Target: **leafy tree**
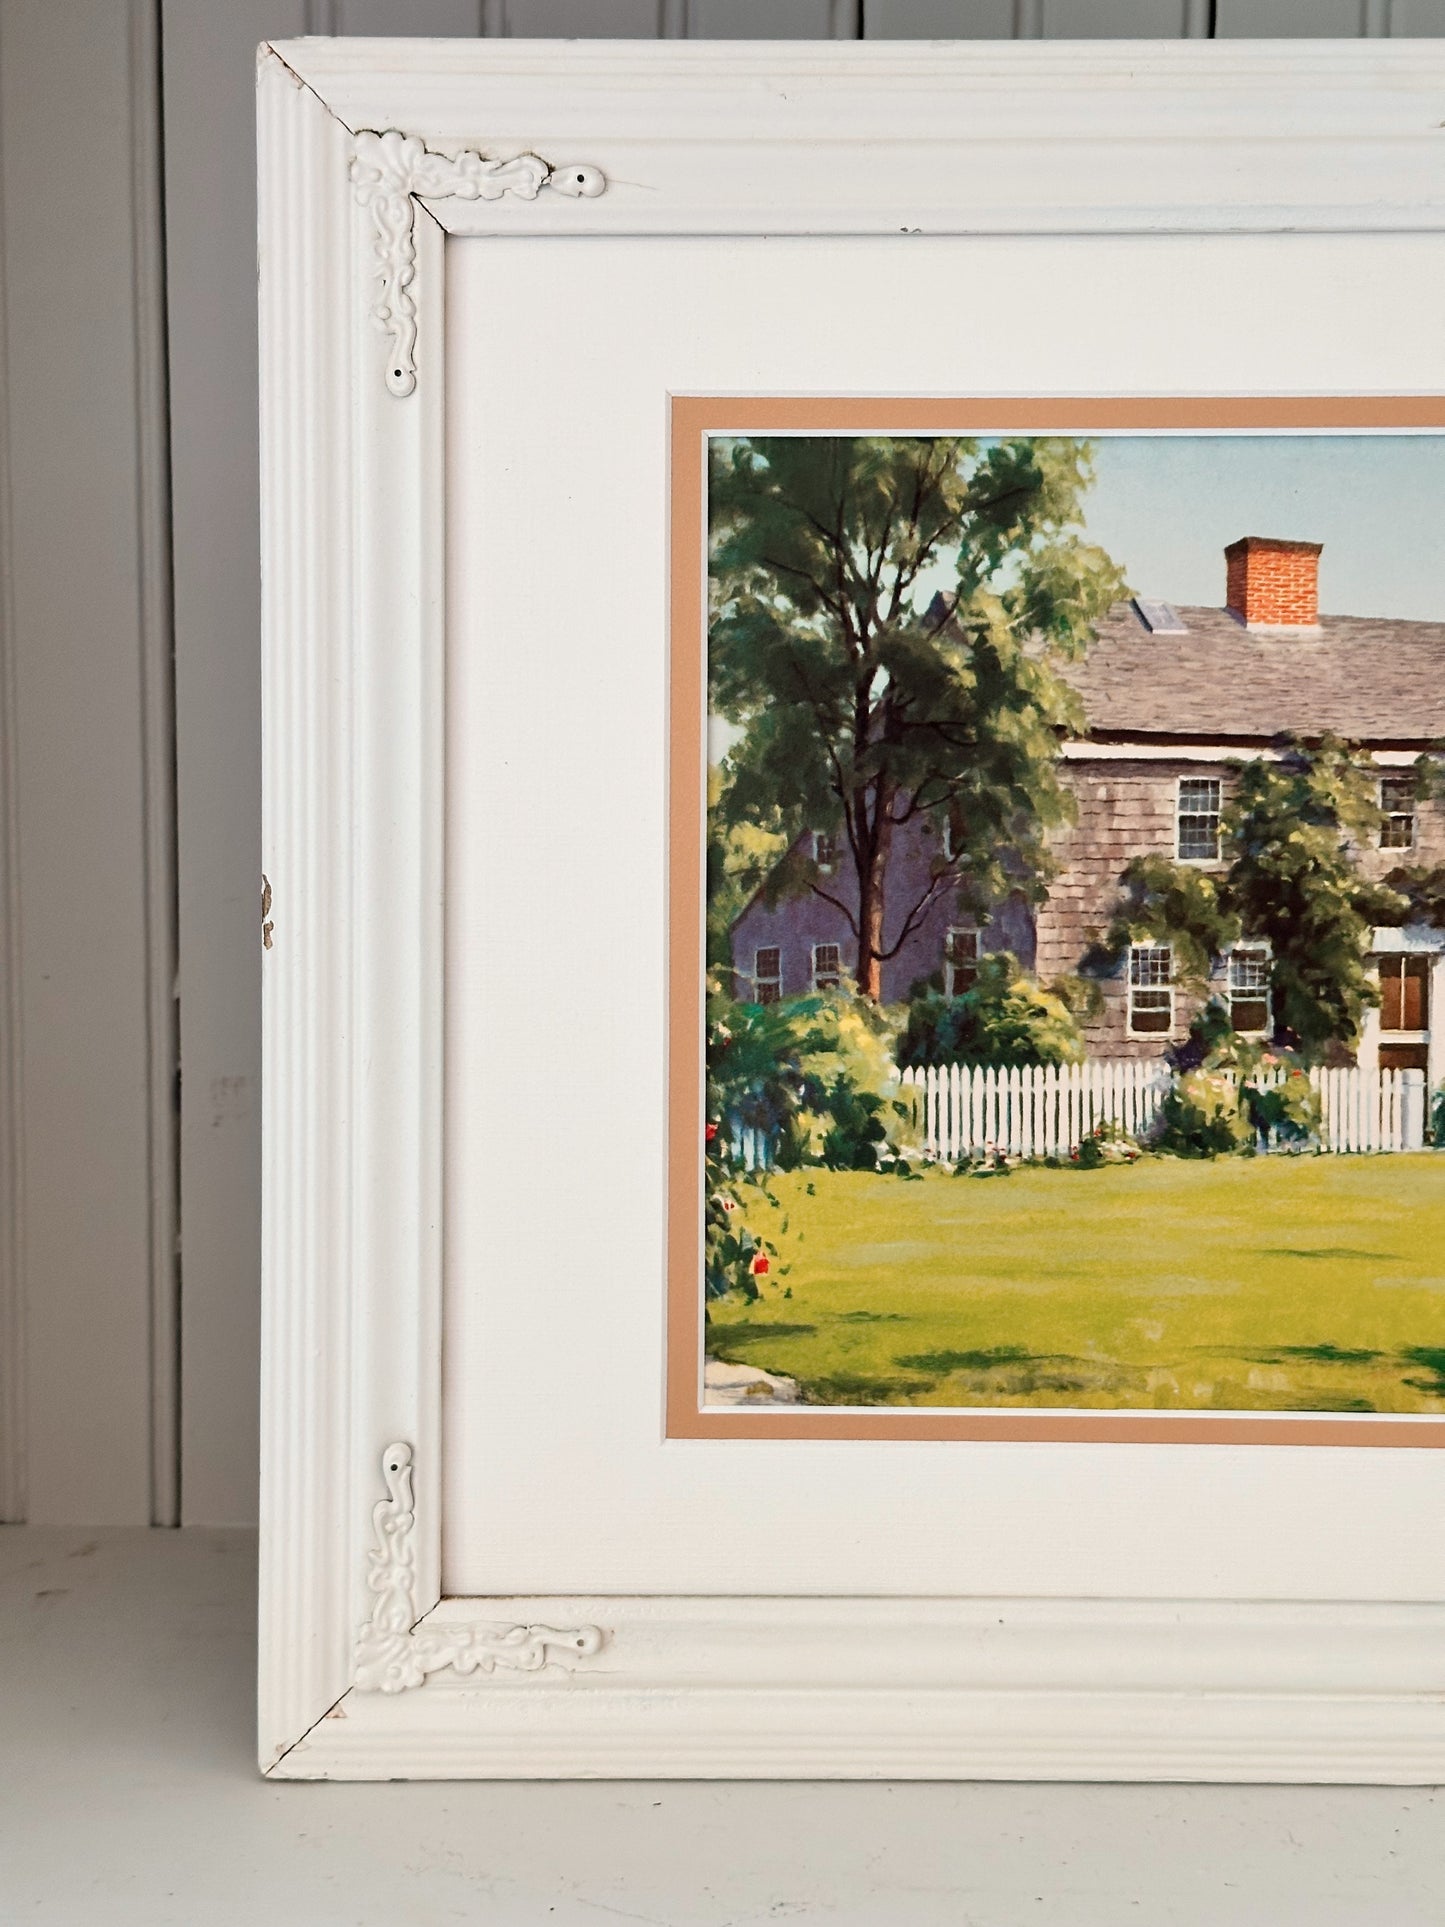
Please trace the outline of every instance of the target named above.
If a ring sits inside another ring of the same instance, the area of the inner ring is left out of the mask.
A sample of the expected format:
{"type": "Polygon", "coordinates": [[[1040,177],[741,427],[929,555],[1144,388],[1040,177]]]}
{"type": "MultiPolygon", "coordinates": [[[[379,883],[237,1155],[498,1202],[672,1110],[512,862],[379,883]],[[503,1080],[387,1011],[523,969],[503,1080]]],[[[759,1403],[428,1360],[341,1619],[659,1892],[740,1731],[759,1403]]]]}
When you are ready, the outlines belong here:
{"type": "Polygon", "coordinates": [[[1354,846],[1372,842],[1381,824],[1376,775],[1368,755],[1332,736],[1313,746],[1295,744],[1278,759],[1257,758],[1236,767],[1236,785],[1221,818],[1222,872],[1215,875],[1153,855],[1132,860],[1123,873],[1123,898],[1104,943],[1105,955],[1117,959],[1131,943],[1150,940],[1173,944],[1181,982],[1205,992],[1212,958],[1242,936],[1269,944],[1272,952],[1272,1013],[1276,1040],[1317,1056],[1332,1042],[1354,1043],[1365,1011],[1379,999],[1365,964],[1374,925],[1400,923],[1409,906],[1398,890],[1369,880],[1359,870],[1354,846]]]}
{"type": "Polygon", "coordinates": [[[1406,907],[1398,893],[1361,876],[1350,843],[1374,841],[1381,823],[1376,774],[1367,755],[1331,737],[1311,750],[1298,749],[1277,763],[1256,759],[1244,767],[1221,826],[1231,853],[1229,896],[1247,934],[1269,941],[1273,955],[1273,1010],[1278,1034],[1311,1052],[1334,1040],[1354,1042],[1365,1011],[1379,999],[1365,965],[1373,926],[1398,922],[1406,907]]]}
{"type": "Polygon", "coordinates": [[[715,972],[731,972],[730,927],[756,889],[765,884],[787,850],[788,838],[775,808],[760,820],[727,822],[718,808],[723,789],[722,772],[714,767],[708,771],[709,802],[706,855],[706,967],[715,972]]]}
{"type": "Polygon", "coordinates": [[[1121,876],[1121,894],[1100,961],[1112,967],[1133,943],[1170,943],[1174,949],[1176,978],[1180,983],[1201,993],[1206,992],[1213,960],[1240,936],[1240,923],[1224,880],[1161,855],[1151,854],[1130,860],[1121,876]]]}
{"type": "Polygon", "coordinates": [[[840,909],[857,939],[856,981],[863,997],[878,1001],[882,972],[944,893],[980,915],[1023,875],[1045,875],[1044,833],[1068,807],[1055,770],[1059,734],[1082,720],[1061,668],[1087,645],[1095,621],[1123,589],[1120,572],[1107,555],[1082,539],[1081,500],[1091,478],[1089,444],[1063,439],[749,438],[715,442],[711,462],[711,703],[743,732],[730,754],[719,812],[725,824],[781,820],[791,845],[805,828],[834,833],[857,882],[855,902],[837,893],[835,877],[804,852],[772,878],[773,891],[811,890],[840,909]],[[938,832],[938,855],[923,888],[885,920],[889,854],[896,831],[920,817],[938,832]],[[926,579],[942,564],[956,579],[952,594],[928,596],[926,579]]]}
{"type": "Polygon", "coordinates": [[[1445,865],[1429,866],[1400,866],[1391,870],[1384,879],[1385,885],[1401,894],[1408,905],[1405,921],[1425,923],[1445,929],[1445,865]]]}

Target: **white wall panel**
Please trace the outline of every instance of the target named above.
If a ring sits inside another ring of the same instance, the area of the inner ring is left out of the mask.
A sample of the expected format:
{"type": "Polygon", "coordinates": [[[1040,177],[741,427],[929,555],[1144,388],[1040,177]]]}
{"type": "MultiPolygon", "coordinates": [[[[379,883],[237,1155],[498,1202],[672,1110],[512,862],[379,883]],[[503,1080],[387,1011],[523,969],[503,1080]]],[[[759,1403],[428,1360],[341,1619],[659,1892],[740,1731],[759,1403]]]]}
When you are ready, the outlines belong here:
{"type": "Polygon", "coordinates": [[[420,37],[474,37],[482,30],[483,0],[407,0],[406,6],[399,6],[396,0],[312,0],[308,31],[356,36],[405,34],[420,37]]]}
{"type": "MultiPolygon", "coordinates": [[[[21,1017],[17,750],[12,518],[8,413],[8,371],[3,146],[0,142],[0,1524],[24,1520],[26,1493],[26,1446],[21,1159],[23,1124],[20,1036],[21,1017]]],[[[0,13],[0,75],[5,61],[4,20],[0,13]]]]}
{"type": "Polygon", "coordinates": [[[864,15],[865,37],[872,39],[943,38],[975,39],[1008,38],[1013,37],[1016,0],[866,0],[864,15]]]}
{"type": "Polygon", "coordinates": [[[6,1003],[21,1081],[19,1176],[24,1202],[16,1243],[23,1314],[27,1515],[35,1521],[139,1523],[168,1515],[173,1458],[167,1390],[174,1275],[169,1158],[169,748],[158,180],[154,170],[157,103],[153,16],[146,0],[6,0],[0,15],[0,149],[5,257],[5,457],[8,474],[7,699],[16,894],[8,905],[12,972],[6,1003]]]}
{"type": "Polygon", "coordinates": [[[1172,38],[1208,34],[1209,6],[1194,0],[1043,0],[1041,35],[1048,38],[1172,38]]]}
{"type": "Polygon", "coordinates": [[[851,38],[857,36],[858,0],[686,0],[686,33],[689,38],[776,39],[851,38]]]}
{"type": "Polygon", "coordinates": [[[243,1522],[255,1517],[259,1319],[259,1043],[260,899],[259,616],[256,370],[254,62],[259,40],[304,31],[303,0],[164,0],[166,192],[173,462],[182,1090],[181,1179],[183,1206],[182,1513],[188,1521],[243,1522]]]}
{"type": "Polygon", "coordinates": [[[1216,0],[1215,37],[1293,38],[1314,37],[1357,37],[1363,32],[1370,0],[1216,0]]]}
{"type": "Polygon", "coordinates": [[[681,19],[681,0],[659,0],[503,0],[493,0],[496,11],[489,27],[515,37],[616,37],[655,38],[667,31],[670,18],[681,19]]]}

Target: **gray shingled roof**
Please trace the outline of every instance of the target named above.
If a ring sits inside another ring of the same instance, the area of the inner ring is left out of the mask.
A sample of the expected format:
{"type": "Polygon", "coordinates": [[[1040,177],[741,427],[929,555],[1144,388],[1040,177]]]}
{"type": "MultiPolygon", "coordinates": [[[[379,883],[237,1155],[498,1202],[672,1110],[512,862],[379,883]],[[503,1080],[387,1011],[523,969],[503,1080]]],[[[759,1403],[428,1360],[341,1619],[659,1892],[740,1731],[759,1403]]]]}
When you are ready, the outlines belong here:
{"type": "Polygon", "coordinates": [[[1083,698],[1091,735],[1261,741],[1288,733],[1310,738],[1328,732],[1359,741],[1420,746],[1445,737],[1445,623],[1354,617],[1321,616],[1318,638],[1251,634],[1223,609],[1177,606],[1188,634],[1152,635],[1131,602],[1116,604],[1098,628],[1097,639],[1082,662],[1070,665],[1065,674],[1083,698]]]}

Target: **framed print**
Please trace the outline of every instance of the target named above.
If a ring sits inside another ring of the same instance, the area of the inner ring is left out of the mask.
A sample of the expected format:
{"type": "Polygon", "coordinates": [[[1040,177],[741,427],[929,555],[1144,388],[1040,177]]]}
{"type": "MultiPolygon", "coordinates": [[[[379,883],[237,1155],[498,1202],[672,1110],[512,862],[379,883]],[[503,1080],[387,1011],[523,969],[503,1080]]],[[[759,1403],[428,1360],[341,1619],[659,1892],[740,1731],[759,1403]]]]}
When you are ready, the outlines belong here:
{"type": "MultiPolygon", "coordinates": [[[[696,816],[700,738],[708,731],[704,913],[674,919],[671,986],[673,1143],[669,1430],[676,1436],[1027,1438],[1434,1446],[1444,1442],[1438,1291],[1445,1038],[1430,1018],[1445,985],[1445,938],[1427,908],[1445,837],[1435,798],[1445,714],[1427,503],[1445,487],[1441,405],[1433,399],[785,400],[674,398],[672,826],[696,816]],[[1231,513],[1293,528],[1303,515],[1330,522],[1329,543],[1255,534],[1208,544],[1231,513]],[[1339,598],[1417,614],[1321,615],[1324,549],[1339,598]],[[1189,601],[1127,592],[1173,567],[1200,585],[1189,601]],[[700,1108],[691,1072],[705,1034],[702,1167],[680,1152],[700,1108]]],[[[673,905],[697,878],[694,839],[673,836],[673,905]]]]}
{"type": "Polygon", "coordinates": [[[1433,44],[719,45],[304,40],[262,47],[259,64],[266,783],[266,1105],[261,1768],[276,1778],[573,1775],[1438,1780],[1445,1769],[1445,1454],[1445,895],[1445,580],[1445,178],[1433,44]]]}

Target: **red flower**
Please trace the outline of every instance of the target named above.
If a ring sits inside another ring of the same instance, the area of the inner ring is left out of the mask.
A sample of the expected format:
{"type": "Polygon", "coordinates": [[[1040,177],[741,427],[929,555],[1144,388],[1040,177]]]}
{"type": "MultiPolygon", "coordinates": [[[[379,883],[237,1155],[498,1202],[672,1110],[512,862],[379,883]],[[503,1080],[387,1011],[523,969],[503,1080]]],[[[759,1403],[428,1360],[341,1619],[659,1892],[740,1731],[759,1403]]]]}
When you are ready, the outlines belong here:
{"type": "Polygon", "coordinates": [[[717,1136],[718,1128],[715,1123],[710,1122],[705,1125],[705,1142],[712,1142],[717,1136]]]}
{"type": "Polygon", "coordinates": [[[762,1276],[767,1275],[770,1269],[770,1261],[767,1255],[760,1253],[752,1259],[751,1270],[753,1276],[762,1276]]]}

